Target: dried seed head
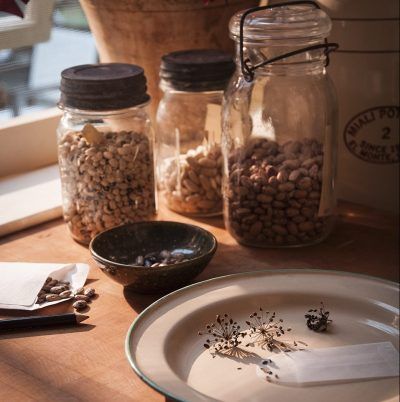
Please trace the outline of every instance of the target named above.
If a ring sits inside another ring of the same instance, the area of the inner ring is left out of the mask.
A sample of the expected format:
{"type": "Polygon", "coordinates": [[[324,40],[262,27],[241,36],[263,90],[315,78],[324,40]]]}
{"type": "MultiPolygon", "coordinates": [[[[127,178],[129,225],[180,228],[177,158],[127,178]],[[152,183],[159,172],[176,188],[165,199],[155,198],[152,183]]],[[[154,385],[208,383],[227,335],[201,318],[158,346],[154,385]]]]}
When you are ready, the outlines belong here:
{"type": "Polygon", "coordinates": [[[257,344],[262,347],[266,347],[270,351],[279,350],[277,351],[288,350],[292,350],[296,343],[292,342],[284,341],[280,339],[287,329],[280,325],[284,321],[281,319],[276,319],[276,314],[274,311],[271,315],[268,311],[264,312],[260,307],[260,313],[252,313],[250,316],[250,320],[245,322],[250,328],[247,333],[253,338],[254,342],[248,344],[251,345],[257,344]]]}
{"type": "Polygon", "coordinates": [[[306,315],[305,313],[306,323],[307,327],[311,330],[318,332],[322,332],[327,330],[328,326],[332,321],[329,317],[329,311],[325,310],[323,302],[321,302],[321,306],[319,310],[315,309],[310,309],[306,315]],[[311,314],[315,312],[317,314],[311,314]]]}
{"type": "MultiPolygon", "coordinates": [[[[219,315],[216,316],[216,322],[206,325],[206,331],[211,338],[206,341],[207,343],[203,346],[208,349],[211,349],[211,353],[214,355],[217,353],[229,353],[240,345],[242,341],[238,339],[244,335],[240,331],[240,327],[233,319],[228,316],[228,314],[224,314],[223,316],[219,315]]],[[[200,331],[199,335],[205,334],[200,331]]]]}

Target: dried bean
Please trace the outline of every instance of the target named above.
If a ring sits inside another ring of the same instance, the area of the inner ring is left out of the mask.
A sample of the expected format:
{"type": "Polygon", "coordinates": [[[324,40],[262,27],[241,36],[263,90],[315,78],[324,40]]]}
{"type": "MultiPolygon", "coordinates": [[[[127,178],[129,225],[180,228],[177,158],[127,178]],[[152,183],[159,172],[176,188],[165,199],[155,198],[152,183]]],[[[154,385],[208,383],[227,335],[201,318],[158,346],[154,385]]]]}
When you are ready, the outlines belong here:
{"type": "Polygon", "coordinates": [[[307,221],[299,223],[298,227],[301,232],[308,232],[314,229],[314,225],[313,223],[309,221],[307,221]]]}
{"type": "Polygon", "coordinates": [[[74,293],[76,295],[83,294],[85,289],[83,288],[85,287],[81,287],[77,289],[74,293]]]}
{"type": "Polygon", "coordinates": [[[311,188],[312,183],[312,179],[309,177],[303,177],[297,182],[296,187],[300,189],[301,190],[307,190],[311,188]]]}
{"type": "Polygon", "coordinates": [[[256,197],[257,201],[261,202],[262,203],[271,203],[273,201],[273,197],[269,195],[263,194],[261,194],[256,197]]]}
{"type": "Polygon", "coordinates": [[[283,183],[287,181],[288,179],[288,173],[287,175],[286,171],[280,171],[277,175],[276,177],[278,182],[281,183],[283,183]]]}
{"type": "Polygon", "coordinates": [[[299,215],[299,213],[300,213],[298,209],[294,208],[288,208],[286,211],[286,215],[289,217],[293,217],[299,215]]]}
{"type": "Polygon", "coordinates": [[[59,300],[62,298],[57,294],[46,294],[45,298],[46,300],[46,301],[50,302],[59,300]]]}
{"type": "Polygon", "coordinates": [[[90,302],[90,297],[86,295],[82,295],[83,294],[79,295],[75,295],[74,298],[76,300],[83,300],[87,302],[90,302]]]}
{"type": "Polygon", "coordinates": [[[152,218],[155,212],[154,176],[151,145],[146,135],[141,133],[124,131],[103,133],[87,123],[81,132],[67,132],[62,138],[59,144],[59,158],[64,194],[64,218],[74,238],[83,243],[88,243],[97,233],[108,228],[125,223],[152,218]],[[125,202],[121,201],[125,195],[129,195],[125,202]]]}
{"type": "Polygon", "coordinates": [[[222,209],[221,182],[222,182],[222,159],[220,147],[216,145],[209,148],[200,146],[193,150],[189,150],[186,154],[181,155],[179,162],[179,168],[181,172],[180,177],[178,177],[177,170],[177,163],[175,159],[168,160],[161,168],[160,177],[161,177],[160,184],[165,198],[170,209],[183,213],[198,215],[211,215],[220,213],[222,209]]]}
{"type": "Polygon", "coordinates": [[[62,298],[69,298],[71,296],[72,292],[71,290],[66,290],[62,292],[58,295],[62,298]]]}
{"type": "Polygon", "coordinates": [[[73,303],[73,308],[77,310],[81,310],[87,307],[87,302],[84,300],[78,300],[73,303]]]}
{"type": "Polygon", "coordinates": [[[63,285],[61,286],[55,286],[50,288],[50,293],[59,294],[64,291],[67,290],[67,287],[63,285]]]}
{"type": "Polygon", "coordinates": [[[85,295],[89,297],[93,297],[95,294],[95,289],[93,288],[86,288],[84,291],[84,295],[85,295]]]}
{"type": "Polygon", "coordinates": [[[230,230],[236,238],[248,244],[263,245],[291,245],[307,243],[317,240],[326,229],[329,217],[318,217],[319,204],[321,197],[322,179],[321,168],[323,160],[322,145],[313,140],[307,139],[300,141],[290,141],[281,146],[274,142],[263,139],[252,139],[250,143],[244,147],[235,150],[228,156],[228,185],[225,191],[228,203],[227,216],[230,230]]]}

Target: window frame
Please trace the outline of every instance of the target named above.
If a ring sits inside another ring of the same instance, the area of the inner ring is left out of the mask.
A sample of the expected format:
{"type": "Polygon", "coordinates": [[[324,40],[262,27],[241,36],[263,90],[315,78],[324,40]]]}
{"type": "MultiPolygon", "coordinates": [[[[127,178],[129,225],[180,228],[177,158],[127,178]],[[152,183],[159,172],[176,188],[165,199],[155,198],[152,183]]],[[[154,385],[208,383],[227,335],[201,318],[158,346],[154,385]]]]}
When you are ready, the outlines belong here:
{"type": "MultiPolygon", "coordinates": [[[[52,219],[60,217],[62,212],[61,185],[58,177],[58,165],[57,142],[57,128],[63,112],[56,107],[52,107],[12,118],[5,122],[0,122],[0,237],[9,233],[52,219]]],[[[33,0],[27,5],[25,17],[21,19],[13,16],[7,16],[0,18],[0,49],[11,49],[31,46],[49,40],[53,24],[52,16],[56,0],[33,0]]]]}

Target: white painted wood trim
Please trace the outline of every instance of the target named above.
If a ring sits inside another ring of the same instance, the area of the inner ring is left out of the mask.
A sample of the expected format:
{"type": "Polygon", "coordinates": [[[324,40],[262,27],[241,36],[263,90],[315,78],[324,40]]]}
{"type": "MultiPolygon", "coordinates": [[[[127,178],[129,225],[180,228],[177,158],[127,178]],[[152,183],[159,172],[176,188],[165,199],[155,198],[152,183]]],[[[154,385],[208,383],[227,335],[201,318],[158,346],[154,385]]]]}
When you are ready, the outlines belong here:
{"type": "Polygon", "coordinates": [[[7,122],[0,125],[0,177],[18,174],[40,168],[52,164],[57,163],[57,144],[56,129],[60,120],[62,113],[58,108],[52,108],[42,111],[28,114],[11,119],[7,122]]]}
{"type": "Polygon", "coordinates": [[[6,178],[0,180],[0,236],[2,236],[61,216],[62,212],[61,206],[62,204],[61,187],[58,164],[19,175],[6,178]]]}
{"type": "Polygon", "coordinates": [[[2,17],[0,20],[0,49],[13,49],[18,47],[29,46],[45,41],[49,39],[52,25],[52,14],[54,6],[54,0],[31,0],[31,2],[27,5],[25,17],[22,19],[16,16],[2,17]]]}

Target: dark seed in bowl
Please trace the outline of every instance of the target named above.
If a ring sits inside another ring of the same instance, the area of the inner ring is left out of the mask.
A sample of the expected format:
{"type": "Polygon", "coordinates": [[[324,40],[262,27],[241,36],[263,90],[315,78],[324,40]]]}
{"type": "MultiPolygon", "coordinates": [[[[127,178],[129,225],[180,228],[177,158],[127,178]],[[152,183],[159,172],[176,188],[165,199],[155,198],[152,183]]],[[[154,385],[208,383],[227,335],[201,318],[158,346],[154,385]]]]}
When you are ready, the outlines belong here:
{"type": "Polygon", "coordinates": [[[185,258],[184,254],[173,251],[165,250],[160,251],[162,252],[152,252],[145,255],[141,255],[137,256],[134,265],[138,266],[151,267],[160,267],[164,266],[171,265],[182,262],[189,261],[189,259],[185,258]]]}

